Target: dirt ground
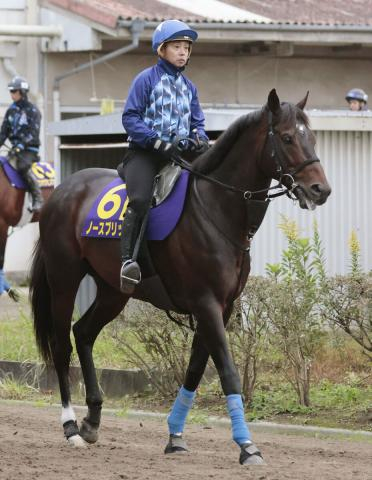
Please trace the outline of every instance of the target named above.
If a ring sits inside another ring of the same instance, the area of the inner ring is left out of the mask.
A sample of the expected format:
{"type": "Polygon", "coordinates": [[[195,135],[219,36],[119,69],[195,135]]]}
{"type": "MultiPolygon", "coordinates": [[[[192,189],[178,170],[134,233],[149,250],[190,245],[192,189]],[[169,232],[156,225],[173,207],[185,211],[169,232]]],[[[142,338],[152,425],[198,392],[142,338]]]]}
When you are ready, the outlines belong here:
{"type": "MultiPolygon", "coordinates": [[[[279,434],[255,434],[254,438],[261,450],[267,463],[267,466],[243,467],[238,464],[238,449],[231,440],[229,429],[217,426],[209,428],[193,424],[187,427],[186,436],[191,453],[172,456],[163,454],[167,433],[166,422],[145,418],[141,420],[128,419],[103,414],[101,433],[98,443],[85,449],[76,449],[68,445],[63,438],[59,420],[60,410],[50,407],[40,407],[22,404],[0,403],[0,480],[64,480],[69,477],[78,480],[135,480],[156,479],[160,480],[189,479],[229,479],[248,478],[252,480],[352,480],[372,480],[372,443],[332,439],[328,440],[279,434]]],[[[79,410],[79,419],[83,416],[79,410]]]]}

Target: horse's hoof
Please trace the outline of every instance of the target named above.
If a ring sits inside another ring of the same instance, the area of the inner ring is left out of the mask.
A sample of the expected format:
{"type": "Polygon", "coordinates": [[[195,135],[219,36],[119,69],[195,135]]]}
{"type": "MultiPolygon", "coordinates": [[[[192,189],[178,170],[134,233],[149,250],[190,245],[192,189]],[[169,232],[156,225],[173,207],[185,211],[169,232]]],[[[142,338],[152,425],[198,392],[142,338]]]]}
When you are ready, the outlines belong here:
{"type": "Polygon", "coordinates": [[[78,434],[72,436],[67,439],[69,445],[79,448],[83,448],[87,447],[87,445],[83,438],[79,435],[78,434]]]}
{"type": "Polygon", "coordinates": [[[172,434],[169,436],[169,440],[167,445],[165,448],[164,452],[165,454],[178,453],[187,453],[188,451],[187,445],[185,441],[183,440],[182,435],[176,435],[172,434]]]}
{"type": "Polygon", "coordinates": [[[264,465],[265,463],[262,457],[261,453],[258,449],[254,444],[249,442],[241,445],[241,450],[239,459],[239,463],[242,465],[264,465]]]}
{"type": "Polygon", "coordinates": [[[90,423],[83,419],[82,424],[81,422],[80,433],[81,437],[87,442],[91,444],[97,442],[98,438],[98,428],[93,427],[90,423]]]}

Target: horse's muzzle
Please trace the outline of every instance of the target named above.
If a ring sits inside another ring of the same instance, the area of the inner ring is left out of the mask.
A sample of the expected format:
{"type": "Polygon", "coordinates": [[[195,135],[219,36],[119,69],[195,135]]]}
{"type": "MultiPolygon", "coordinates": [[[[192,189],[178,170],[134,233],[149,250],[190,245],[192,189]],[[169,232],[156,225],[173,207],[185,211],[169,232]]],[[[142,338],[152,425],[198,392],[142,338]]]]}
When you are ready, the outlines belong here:
{"type": "Polygon", "coordinates": [[[331,192],[331,187],[327,184],[318,183],[314,183],[309,187],[300,185],[295,188],[293,192],[297,198],[299,202],[300,207],[304,209],[313,210],[317,207],[325,203],[331,192]]]}

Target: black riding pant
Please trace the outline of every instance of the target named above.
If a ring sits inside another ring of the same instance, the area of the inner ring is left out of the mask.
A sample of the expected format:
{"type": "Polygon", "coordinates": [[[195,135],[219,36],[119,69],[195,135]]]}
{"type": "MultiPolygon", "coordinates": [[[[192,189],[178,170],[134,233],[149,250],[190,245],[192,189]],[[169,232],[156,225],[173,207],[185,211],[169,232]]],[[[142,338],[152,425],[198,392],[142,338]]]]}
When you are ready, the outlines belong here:
{"type": "Polygon", "coordinates": [[[38,161],[38,156],[36,152],[29,151],[25,150],[18,153],[17,154],[16,161],[16,165],[17,169],[23,178],[26,174],[31,167],[33,163],[38,161]]]}
{"type": "Polygon", "coordinates": [[[125,182],[127,187],[127,194],[129,199],[128,208],[132,208],[137,214],[141,218],[145,215],[151,203],[155,176],[159,171],[167,162],[156,152],[141,150],[129,150],[123,162],[122,166],[118,168],[118,172],[125,182]]]}

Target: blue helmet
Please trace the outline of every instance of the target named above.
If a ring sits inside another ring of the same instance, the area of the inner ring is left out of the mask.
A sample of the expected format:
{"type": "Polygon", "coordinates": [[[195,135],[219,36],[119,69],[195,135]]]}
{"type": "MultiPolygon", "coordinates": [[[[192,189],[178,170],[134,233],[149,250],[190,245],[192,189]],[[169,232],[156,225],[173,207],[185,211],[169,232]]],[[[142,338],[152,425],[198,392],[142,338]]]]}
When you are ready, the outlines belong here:
{"type": "Polygon", "coordinates": [[[364,90],[357,88],[353,88],[347,93],[346,97],[345,97],[347,101],[354,100],[362,101],[366,103],[367,103],[368,99],[368,95],[364,92],[364,90]]]}
{"type": "Polygon", "coordinates": [[[166,20],[159,24],[155,30],[153,34],[152,41],[152,48],[155,53],[157,53],[160,46],[166,42],[177,40],[183,40],[191,42],[196,41],[198,36],[197,32],[193,30],[185,23],[178,20],[166,20]]]}

